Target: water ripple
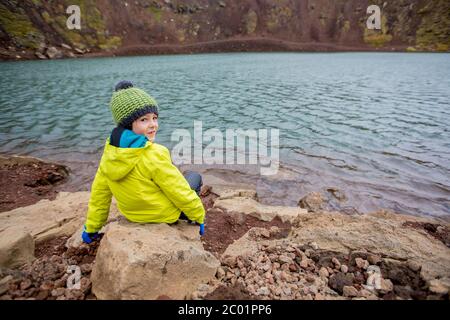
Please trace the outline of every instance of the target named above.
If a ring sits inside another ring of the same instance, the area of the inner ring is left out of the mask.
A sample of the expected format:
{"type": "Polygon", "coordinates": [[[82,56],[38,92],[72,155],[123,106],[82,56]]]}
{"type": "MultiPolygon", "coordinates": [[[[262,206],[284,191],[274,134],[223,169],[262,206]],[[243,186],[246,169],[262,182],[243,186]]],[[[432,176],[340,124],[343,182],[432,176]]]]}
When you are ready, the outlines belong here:
{"type": "Polygon", "coordinates": [[[450,92],[450,55],[369,53],[323,54],[262,53],[258,54],[224,54],[133,57],[47,61],[8,62],[0,63],[1,78],[9,80],[0,82],[0,153],[35,155],[69,163],[78,170],[71,182],[84,189],[90,184],[103,148],[103,144],[113,125],[108,105],[114,85],[118,80],[129,79],[153,95],[160,104],[160,130],[156,141],[171,147],[175,143],[169,140],[173,130],[179,128],[192,129],[194,120],[203,120],[203,129],[218,128],[223,131],[227,128],[280,128],[281,164],[293,177],[287,182],[260,181],[258,189],[263,200],[295,205],[300,195],[328,186],[337,186],[348,194],[349,204],[363,211],[385,207],[405,213],[443,215],[450,214],[450,92]]]}

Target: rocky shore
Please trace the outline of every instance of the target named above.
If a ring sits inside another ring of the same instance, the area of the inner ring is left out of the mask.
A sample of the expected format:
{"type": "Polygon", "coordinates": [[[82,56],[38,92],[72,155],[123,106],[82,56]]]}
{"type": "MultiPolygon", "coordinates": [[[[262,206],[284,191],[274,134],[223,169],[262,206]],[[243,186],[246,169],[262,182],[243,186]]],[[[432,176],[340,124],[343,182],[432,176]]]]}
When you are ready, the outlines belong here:
{"type": "MultiPolygon", "coordinates": [[[[394,45],[387,48],[370,47],[363,45],[343,45],[332,43],[324,43],[310,42],[300,43],[281,39],[261,37],[256,38],[244,37],[236,37],[235,39],[219,40],[190,44],[159,44],[155,45],[141,44],[132,45],[106,51],[83,49],[72,47],[64,43],[54,46],[43,43],[39,45],[35,52],[25,51],[18,51],[11,47],[6,50],[0,49],[0,60],[49,60],[58,59],[129,56],[187,54],[218,53],[241,52],[411,52],[410,47],[406,45],[394,45]]],[[[417,49],[412,52],[429,52],[429,50],[424,50],[417,49]]]]}
{"type": "Polygon", "coordinates": [[[419,299],[448,300],[450,283],[450,226],[444,221],[396,214],[382,210],[364,215],[335,212],[323,210],[317,194],[300,199],[297,207],[272,206],[258,203],[256,191],[209,182],[206,176],[201,196],[207,212],[205,237],[199,237],[197,226],[181,222],[174,225],[158,224],[141,225],[128,222],[119,213],[113,201],[108,222],[102,232],[104,237],[90,245],[82,244],[80,236],[89,197],[89,192],[58,193],[54,200],[44,199],[34,204],[0,213],[0,299],[47,299],[51,300],[94,299],[272,299],[295,300],[378,300],[419,299]]]}
{"type": "Polygon", "coordinates": [[[42,199],[54,199],[57,193],[56,188],[67,180],[69,173],[69,169],[63,165],[45,162],[35,158],[30,157],[12,156],[13,157],[0,156],[0,180],[3,187],[0,190],[0,212],[10,210],[15,208],[32,204],[42,199]]]}

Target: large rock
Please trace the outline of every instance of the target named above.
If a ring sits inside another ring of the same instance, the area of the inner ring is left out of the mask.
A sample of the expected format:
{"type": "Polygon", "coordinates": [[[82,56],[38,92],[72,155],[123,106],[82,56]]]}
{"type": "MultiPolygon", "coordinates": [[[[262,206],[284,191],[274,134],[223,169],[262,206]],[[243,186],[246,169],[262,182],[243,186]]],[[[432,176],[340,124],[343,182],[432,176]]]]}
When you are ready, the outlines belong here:
{"type": "Polygon", "coordinates": [[[37,57],[42,60],[44,60],[48,58],[43,54],[39,52],[35,52],[36,57],[37,57]]]}
{"type": "Polygon", "coordinates": [[[52,47],[47,48],[46,53],[47,57],[51,59],[56,59],[63,58],[63,52],[56,48],[52,46],[52,47]]]}
{"type": "MultiPolygon", "coordinates": [[[[413,221],[446,224],[432,219],[396,214],[384,211],[380,211],[364,215],[348,215],[335,212],[323,212],[318,213],[307,213],[299,215],[293,223],[292,229],[287,239],[301,245],[315,242],[320,249],[333,251],[348,254],[353,251],[366,252],[383,257],[402,261],[406,261],[410,264],[417,265],[416,269],[420,270],[422,277],[426,280],[450,278],[450,248],[437,239],[423,231],[403,226],[406,221],[413,221]]],[[[248,256],[257,250],[259,244],[275,245],[279,240],[258,240],[251,236],[252,228],[245,235],[228,246],[222,257],[248,256]]]]}
{"type": "Polygon", "coordinates": [[[0,233],[0,268],[13,268],[18,267],[34,260],[34,254],[35,244],[32,236],[21,228],[13,227],[7,229],[0,233]]]}
{"type": "MultiPolygon", "coordinates": [[[[84,224],[86,216],[88,202],[90,196],[90,192],[78,192],[74,193],[60,192],[57,196],[55,200],[42,200],[35,204],[25,207],[17,208],[10,211],[0,213],[0,234],[10,227],[18,227],[31,235],[37,243],[60,236],[66,235],[70,236],[84,224]]],[[[113,200],[110,211],[110,220],[116,219],[118,213],[117,206],[113,200]]]]}
{"type": "Polygon", "coordinates": [[[323,249],[348,253],[350,251],[366,251],[382,256],[404,261],[408,260],[422,266],[422,276],[426,279],[432,279],[438,277],[450,277],[450,249],[440,241],[424,232],[402,225],[407,221],[414,221],[438,223],[432,219],[396,214],[386,211],[379,211],[370,214],[349,216],[335,212],[309,213],[298,217],[294,224],[291,233],[296,242],[301,243],[315,242],[323,249]]]}
{"type": "Polygon", "coordinates": [[[229,212],[241,212],[255,217],[264,221],[270,221],[278,216],[283,222],[289,221],[290,222],[296,219],[299,215],[307,213],[308,210],[297,207],[275,206],[266,205],[262,204],[257,201],[256,192],[251,190],[235,190],[237,191],[222,194],[215,201],[214,207],[220,208],[229,212]]]}
{"type": "Polygon", "coordinates": [[[104,236],[100,244],[91,277],[93,293],[100,299],[155,299],[162,295],[175,299],[184,299],[197,289],[199,285],[213,279],[220,263],[213,255],[204,250],[198,234],[198,227],[182,222],[172,226],[165,224],[139,224],[131,223],[122,218],[108,225],[104,236]]]}

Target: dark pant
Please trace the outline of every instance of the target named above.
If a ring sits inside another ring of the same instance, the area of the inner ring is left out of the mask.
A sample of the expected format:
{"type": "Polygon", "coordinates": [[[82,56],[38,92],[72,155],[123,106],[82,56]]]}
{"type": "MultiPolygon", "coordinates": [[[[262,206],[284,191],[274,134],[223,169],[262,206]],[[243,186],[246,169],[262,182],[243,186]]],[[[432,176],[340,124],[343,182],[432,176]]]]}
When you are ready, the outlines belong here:
{"type": "Polygon", "coordinates": [[[184,176],[187,181],[192,189],[199,195],[202,185],[202,178],[200,174],[196,172],[192,171],[186,171],[184,174],[184,176]]]}
{"type": "MultiPolygon", "coordinates": [[[[202,182],[202,178],[200,174],[196,172],[192,171],[185,171],[184,176],[191,188],[193,190],[199,195],[203,183],[202,182]]],[[[182,212],[181,213],[179,219],[184,220],[190,221],[186,215],[182,212]]]]}

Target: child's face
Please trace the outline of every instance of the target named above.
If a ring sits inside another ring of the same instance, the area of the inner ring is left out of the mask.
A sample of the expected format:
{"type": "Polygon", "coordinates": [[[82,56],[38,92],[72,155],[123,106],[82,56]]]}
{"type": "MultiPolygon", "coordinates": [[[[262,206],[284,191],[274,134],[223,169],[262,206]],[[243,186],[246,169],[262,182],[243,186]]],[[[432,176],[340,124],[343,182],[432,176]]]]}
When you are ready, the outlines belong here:
{"type": "Polygon", "coordinates": [[[148,140],[153,142],[155,138],[157,130],[158,130],[158,116],[154,113],[149,113],[139,118],[132,123],[132,131],[137,134],[146,136],[148,140]]]}

